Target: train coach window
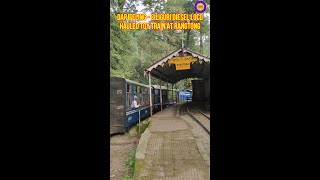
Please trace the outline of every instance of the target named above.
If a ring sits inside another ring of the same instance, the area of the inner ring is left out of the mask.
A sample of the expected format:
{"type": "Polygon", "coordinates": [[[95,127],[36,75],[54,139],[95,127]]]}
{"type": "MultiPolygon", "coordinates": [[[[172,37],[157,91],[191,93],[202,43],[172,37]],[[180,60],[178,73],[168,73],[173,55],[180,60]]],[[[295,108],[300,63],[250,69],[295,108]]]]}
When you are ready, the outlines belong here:
{"type": "Polygon", "coordinates": [[[145,106],[149,104],[149,99],[148,88],[145,88],[145,86],[142,90],[143,104],[143,106],[145,106]]]}
{"type": "Polygon", "coordinates": [[[127,84],[127,109],[131,109],[131,100],[132,102],[131,97],[131,88],[130,84],[127,84]]]}
{"type": "Polygon", "coordinates": [[[140,103],[140,99],[139,101],[140,97],[139,99],[138,88],[138,86],[137,85],[133,85],[135,86],[134,89],[134,96],[138,97],[137,98],[137,100],[136,100],[139,105],[140,103]]]}
{"type": "Polygon", "coordinates": [[[146,104],[146,90],[145,92],[146,88],[144,87],[143,86],[141,90],[142,98],[142,103],[144,107],[146,104]]]}
{"type": "Polygon", "coordinates": [[[146,88],[146,105],[150,105],[150,93],[149,88],[146,88]]]}
{"type": "Polygon", "coordinates": [[[143,92],[141,92],[141,106],[145,106],[145,93],[143,92]]]}
{"type": "Polygon", "coordinates": [[[138,97],[140,105],[143,106],[142,103],[143,103],[143,99],[141,98],[143,98],[141,92],[141,88],[143,87],[138,86],[137,93],[138,91],[138,97]]]}

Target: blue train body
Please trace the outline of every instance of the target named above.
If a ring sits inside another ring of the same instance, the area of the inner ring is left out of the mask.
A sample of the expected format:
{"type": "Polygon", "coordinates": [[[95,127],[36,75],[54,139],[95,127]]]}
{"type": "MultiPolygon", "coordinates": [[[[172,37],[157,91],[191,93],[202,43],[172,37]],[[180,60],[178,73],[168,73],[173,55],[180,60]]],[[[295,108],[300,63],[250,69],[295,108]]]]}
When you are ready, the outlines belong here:
{"type": "MultiPolygon", "coordinates": [[[[139,122],[139,110],[140,112],[140,121],[151,115],[150,110],[152,107],[152,112],[155,113],[161,111],[160,96],[160,86],[156,85],[151,86],[151,96],[153,105],[150,109],[150,91],[149,86],[129,80],[123,78],[115,77],[110,77],[110,134],[126,132],[130,126],[134,125],[139,122]],[[131,104],[134,98],[134,96],[138,96],[137,103],[142,106],[137,109],[131,108],[131,104]]],[[[169,102],[168,97],[168,91],[171,91],[165,88],[167,87],[161,86],[162,98],[162,109],[164,109],[177,102],[177,100],[174,102],[169,102]]],[[[173,91],[176,92],[176,96],[178,96],[176,90],[173,91]]]]}
{"type": "Polygon", "coordinates": [[[183,101],[192,100],[192,91],[188,90],[179,90],[179,101],[183,101]]]}
{"type": "Polygon", "coordinates": [[[139,110],[140,112],[140,119],[144,119],[150,115],[150,106],[145,106],[147,107],[138,108],[140,109],[128,110],[126,113],[126,127],[129,127],[135,124],[139,121],[139,110]]]}

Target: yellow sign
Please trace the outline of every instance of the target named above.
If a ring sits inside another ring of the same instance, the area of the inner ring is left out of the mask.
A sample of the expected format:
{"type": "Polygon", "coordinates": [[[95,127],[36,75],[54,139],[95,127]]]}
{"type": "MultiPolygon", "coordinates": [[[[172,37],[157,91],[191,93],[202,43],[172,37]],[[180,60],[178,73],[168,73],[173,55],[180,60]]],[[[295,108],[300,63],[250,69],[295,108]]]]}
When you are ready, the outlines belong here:
{"type": "Polygon", "coordinates": [[[186,56],[182,57],[174,57],[168,61],[168,64],[175,64],[176,66],[176,70],[183,70],[190,69],[190,63],[192,62],[196,62],[197,60],[197,58],[195,58],[192,56],[186,56]]]}
{"type": "Polygon", "coordinates": [[[179,63],[181,64],[176,64],[176,70],[183,70],[190,69],[190,63],[179,63]]]}

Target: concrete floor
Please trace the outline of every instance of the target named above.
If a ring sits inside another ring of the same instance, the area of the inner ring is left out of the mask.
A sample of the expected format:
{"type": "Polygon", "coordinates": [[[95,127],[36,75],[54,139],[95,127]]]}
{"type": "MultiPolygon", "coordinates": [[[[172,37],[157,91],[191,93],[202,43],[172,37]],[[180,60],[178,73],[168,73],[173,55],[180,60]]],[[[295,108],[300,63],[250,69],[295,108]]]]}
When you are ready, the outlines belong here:
{"type": "Polygon", "coordinates": [[[179,104],[170,107],[156,114],[150,118],[150,125],[142,135],[137,148],[135,170],[135,179],[144,180],[157,180],[155,179],[164,180],[205,180],[210,179],[208,161],[203,159],[202,153],[200,153],[197,141],[193,134],[191,125],[176,115],[179,104]]]}

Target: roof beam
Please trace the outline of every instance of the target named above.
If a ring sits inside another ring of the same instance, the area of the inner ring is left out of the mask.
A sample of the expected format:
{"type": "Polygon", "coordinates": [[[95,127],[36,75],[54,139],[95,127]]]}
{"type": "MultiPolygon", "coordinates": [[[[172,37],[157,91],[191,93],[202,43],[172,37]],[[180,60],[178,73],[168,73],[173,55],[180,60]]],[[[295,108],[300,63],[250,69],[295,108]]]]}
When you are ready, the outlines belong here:
{"type": "Polygon", "coordinates": [[[186,73],[181,73],[180,76],[175,76],[178,77],[174,79],[176,79],[176,82],[182,80],[185,75],[186,77],[186,73]]]}
{"type": "MultiPolygon", "coordinates": [[[[199,71],[193,71],[194,73],[198,73],[198,74],[203,72],[205,67],[207,66],[205,65],[209,65],[204,63],[204,61],[201,67],[201,70],[199,71]]],[[[194,64],[191,66],[200,65],[198,64],[194,64]]],[[[209,68],[210,68],[210,67],[209,66],[209,68]]],[[[191,69],[192,69],[192,68],[191,67],[191,69]]],[[[194,68],[193,67],[193,69],[194,69],[194,68]]]]}
{"type": "MultiPolygon", "coordinates": [[[[151,73],[152,76],[157,79],[160,79],[160,75],[154,74],[156,73],[151,73]]],[[[168,79],[169,84],[170,83],[174,83],[176,81],[172,79],[168,79]]]]}
{"type": "MultiPolygon", "coordinates": [[[[162,74],[166,71],[170,69],[172,67],[167,64],[167,66],[168,67],[164,68],[166,66],[162,67],[162,66],[160,67],[165,70],[162,71],[162,74]]],[[[158,69],[158,71],[159,71],[159,70],[158,69]]]]}
{"type": "Polygon", "coordinates": [[[202,78],[206,78],[206,76],[202,74],[199,74],[191,71],[189,72],[197,76],[198,77],[202,78]]]}
{"type": "Polygon", "coordinates": [[[162,75],[160,76],[163,76],[168,79],[172,79],[171,78],[164,74],[160,71],[156,69],[153,69],[160,74],[162,75]]]}
{"type": "Polygon", "coordinates": [[[165,78],[170,83],[175,83],[185,78],[196,77],[202,78],[206,78],[209,76],[207,72],[208,67],[210,72],[210,67],[207,66],[207,64],[210,64],[210,58],[203,56],[199,54],[186,49],[179,48],[165,57],[149,66],[148,68],[144,70],[144,72],[145,76],[149,71],[151,75],[157,79],[162,79],[161,77],[165,78]],[[190,54],[194,57],[198,58],[198,62],[202,60],[202,66],[197,63],[196,62],[195,68],[193,68],[188,71],[179,71],[175,70],[174,66],[167,66],[168,64],[167,65],[168,60],[175,56],[178,56],[180,52],[184,52],[185,53],[190,54]]]}

